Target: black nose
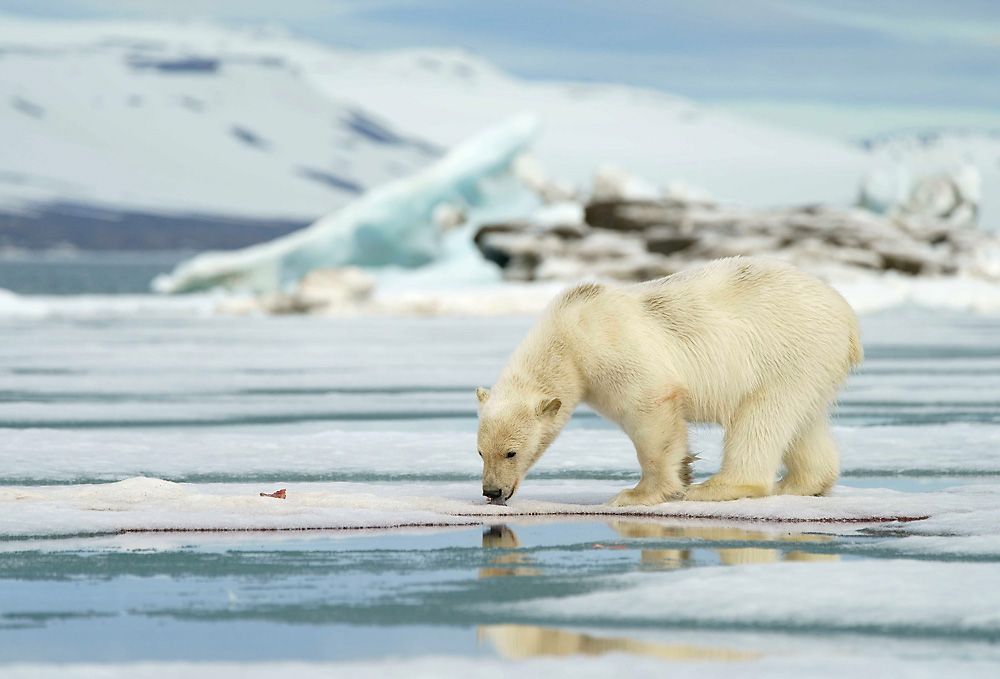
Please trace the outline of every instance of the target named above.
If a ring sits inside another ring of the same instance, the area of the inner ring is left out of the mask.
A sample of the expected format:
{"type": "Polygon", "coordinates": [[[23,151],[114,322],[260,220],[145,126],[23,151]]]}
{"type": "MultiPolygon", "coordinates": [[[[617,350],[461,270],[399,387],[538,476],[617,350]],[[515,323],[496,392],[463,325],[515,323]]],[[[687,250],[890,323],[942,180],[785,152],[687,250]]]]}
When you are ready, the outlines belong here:
{"type": "Polygon", "coordinates": [[[484,496],[490,499],[498,499],[501,495],[501,490],[499,489],[492,490],[488,490],[484,488],[483,493],[484,496]]]}

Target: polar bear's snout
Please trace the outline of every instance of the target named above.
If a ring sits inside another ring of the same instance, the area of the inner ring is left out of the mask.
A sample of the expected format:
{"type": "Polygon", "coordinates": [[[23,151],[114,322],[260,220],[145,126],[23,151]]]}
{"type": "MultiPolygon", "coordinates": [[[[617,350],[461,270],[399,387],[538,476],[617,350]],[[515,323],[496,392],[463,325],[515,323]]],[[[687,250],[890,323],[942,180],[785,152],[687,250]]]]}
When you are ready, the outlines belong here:
{"type": "Polygon", "coordinates": [[[509,489],[499,488],[494,489],[485,487],[483,489],[483,495],[487,498],[489,503],[495,505],[505,506],[507,501],[516,493],[520,481],[516,481],[509,489]]]}

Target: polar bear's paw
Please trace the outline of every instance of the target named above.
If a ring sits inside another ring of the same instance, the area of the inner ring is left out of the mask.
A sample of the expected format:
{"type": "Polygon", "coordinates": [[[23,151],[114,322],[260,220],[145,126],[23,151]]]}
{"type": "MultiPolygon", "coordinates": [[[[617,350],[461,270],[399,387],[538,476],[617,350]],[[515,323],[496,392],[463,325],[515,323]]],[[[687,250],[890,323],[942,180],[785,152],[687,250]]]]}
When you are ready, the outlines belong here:
{"type": "Polygon", "coordinates": [[[769,489],[756,485],[736,485],[710,479],[702,483],[692,485],[688,488],[684,498],[687,501],[709,501],[713,502],[734,500],[748,498],[762,497],[770,494],[769,489]]]}
{"type": "Polygon", "coordinates": [[[809,481],[803,482],[790,479],[783,479],[776,485],[775,494],[782,495],[821,496],[828,494],[833,484],[832,482],[821,481],[809,481]]]}
{"type": "Polygon", "coordinates": [[[683,491],[673,491],[669,490],[652,492],[639,490],[636,488],[632,488],[621,491],[607,503],[610,506],[617,507],[621,507],[643,505],[654,505],[673,500],[678,500],[683,498],[683,491]]]}

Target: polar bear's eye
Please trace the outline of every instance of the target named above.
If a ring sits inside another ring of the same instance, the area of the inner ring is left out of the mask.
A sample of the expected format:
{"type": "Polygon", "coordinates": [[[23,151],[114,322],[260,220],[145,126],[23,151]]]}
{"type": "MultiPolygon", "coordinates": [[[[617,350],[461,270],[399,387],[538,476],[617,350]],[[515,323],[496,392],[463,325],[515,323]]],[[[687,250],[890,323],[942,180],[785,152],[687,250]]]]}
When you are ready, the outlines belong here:
{"type": "Polygon", "coordinates": [[[479,456],[482,458],[483,458],[483,455],[481,451],[478,451],[479,456]]]}
{"type": "Polygon", "coordinates": [[[511,458],[515,457],[516,453],[517,452],[512,451],[509,451],[506,456],[507,458],[511,458]]]}

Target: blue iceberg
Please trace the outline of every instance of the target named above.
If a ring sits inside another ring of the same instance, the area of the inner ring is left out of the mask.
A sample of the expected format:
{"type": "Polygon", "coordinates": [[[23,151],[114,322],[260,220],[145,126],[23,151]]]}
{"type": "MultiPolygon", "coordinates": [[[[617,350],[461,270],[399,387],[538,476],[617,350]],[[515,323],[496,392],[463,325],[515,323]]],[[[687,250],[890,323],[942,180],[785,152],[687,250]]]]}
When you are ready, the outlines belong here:
{"type": "Polygon", "coordinates": [[[515,194],[519,190],[513,168],[515,159],[529,148],[540,126],[535,116],[523,115],[489,130],[454,149],[434,165],[417,174],[372,190],[351,204],[301,230],[274,240],[235,251],[202,253],[178,265],[173,272],[155,278],[152,289],[164,293],[182,293],[216,288],[267,293],[289,289],[311,270],[349,266],[415,269],[449,258],[455,247],[433,217],[440,205],[462,211],[473,223],[478,216],[496,213],[498,209],[517,201],[515,194]]]}

